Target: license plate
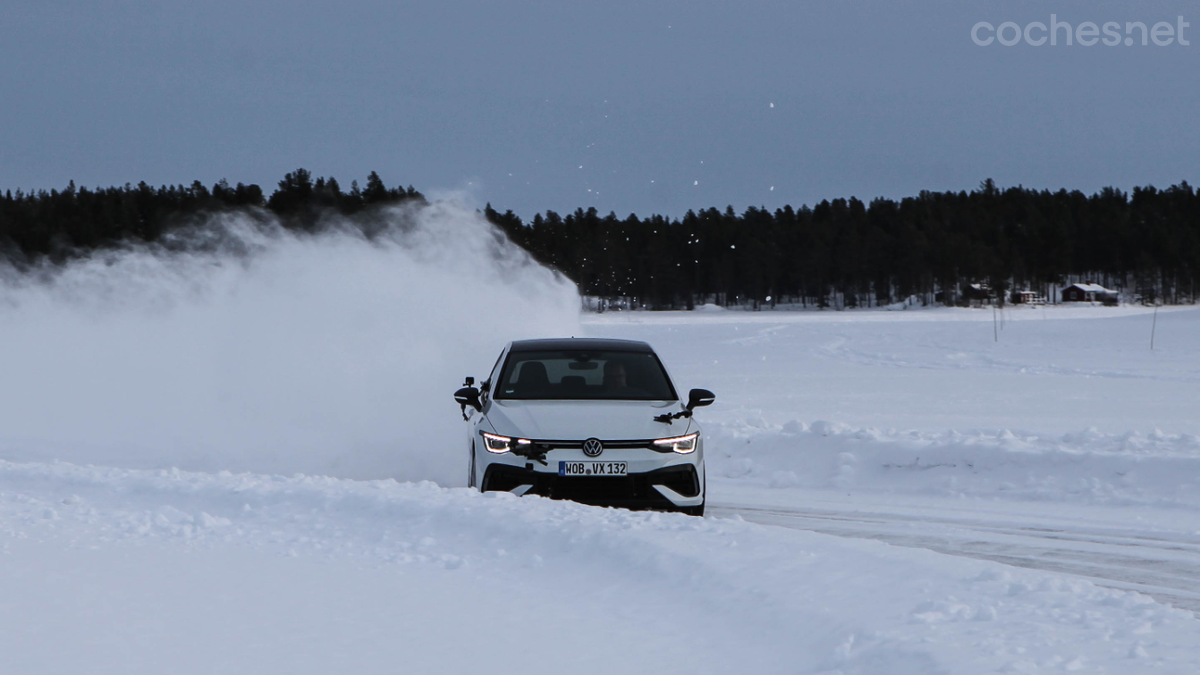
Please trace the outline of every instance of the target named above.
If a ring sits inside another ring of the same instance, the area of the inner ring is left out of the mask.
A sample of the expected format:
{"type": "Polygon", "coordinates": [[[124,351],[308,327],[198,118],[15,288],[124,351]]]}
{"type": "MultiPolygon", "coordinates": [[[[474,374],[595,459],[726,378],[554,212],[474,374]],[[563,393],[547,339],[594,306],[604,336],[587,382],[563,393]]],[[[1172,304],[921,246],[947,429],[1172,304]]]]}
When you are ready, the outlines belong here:
{"type": "Polygon", "coordinates": [[[627,463],[616,461],[603,462],[599,461],[559,461],[558,476],[627,476],[627,463]]]}

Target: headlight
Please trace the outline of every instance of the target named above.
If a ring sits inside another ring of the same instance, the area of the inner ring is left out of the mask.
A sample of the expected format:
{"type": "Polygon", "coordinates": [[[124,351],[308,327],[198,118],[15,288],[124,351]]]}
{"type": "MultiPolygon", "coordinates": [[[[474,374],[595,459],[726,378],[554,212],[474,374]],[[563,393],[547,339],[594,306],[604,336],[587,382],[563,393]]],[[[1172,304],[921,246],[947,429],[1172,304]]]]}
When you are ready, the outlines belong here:
{"type": "Polygon", "coordinates": [[[652,443],[659,448],[670,450],[680,454],[689,454],[695,451],[698,442],[699,432],[681,436],[656,440],[652,443]]]}
{"type": "Polygon", "coordinates": [[[484,439],[485,446],[488,451],[499,454],[509,452],[512,439],[508,437],[492,434],[485,432],[481,432],[484,439]]]}
{"type": "MultiPolygon", "coordinates": [[[[514,446],[514,439],[508,437],[486,432],[480,432],[484,439],[486,449],[490,452],[498,454],[502,454],[511,451],[514,446]]],[[[520,446],[530,445],[532,441],[525,439],[516,439],[515,445],[520,446]]]]}

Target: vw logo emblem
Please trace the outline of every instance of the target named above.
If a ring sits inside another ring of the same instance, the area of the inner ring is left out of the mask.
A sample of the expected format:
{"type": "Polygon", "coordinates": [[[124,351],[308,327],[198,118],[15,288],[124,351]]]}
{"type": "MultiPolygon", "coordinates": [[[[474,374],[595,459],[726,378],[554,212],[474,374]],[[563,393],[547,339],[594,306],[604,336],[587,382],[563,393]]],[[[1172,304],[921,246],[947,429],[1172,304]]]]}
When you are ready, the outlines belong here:
{"type": "Polygon", "coordinates": [[[589,457],[598,457],[603,451],[603,445],[600,440],[593,438],[588,438],[583,444],[582,448],[585,455],[589,457]]]}

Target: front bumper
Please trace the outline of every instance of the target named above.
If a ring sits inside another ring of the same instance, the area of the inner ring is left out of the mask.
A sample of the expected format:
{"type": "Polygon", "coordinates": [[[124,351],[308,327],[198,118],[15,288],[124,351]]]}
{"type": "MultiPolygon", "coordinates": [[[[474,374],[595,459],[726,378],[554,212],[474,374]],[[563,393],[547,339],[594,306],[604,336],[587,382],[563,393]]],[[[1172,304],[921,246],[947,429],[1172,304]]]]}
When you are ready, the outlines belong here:
{"type": "Polygon", "coordinates": [[[535,494],[554,499],[561,499],[599,506],[610,506],[633,509],[672,509],[698,506],[704,503],[702,479],[693,464],[686,463],[620,477],[559,476],[555,473],[534,470],[508,464],[497,463],[488,467],[482,481],[482,491],[502,491],[520,494],[535,494]]]}

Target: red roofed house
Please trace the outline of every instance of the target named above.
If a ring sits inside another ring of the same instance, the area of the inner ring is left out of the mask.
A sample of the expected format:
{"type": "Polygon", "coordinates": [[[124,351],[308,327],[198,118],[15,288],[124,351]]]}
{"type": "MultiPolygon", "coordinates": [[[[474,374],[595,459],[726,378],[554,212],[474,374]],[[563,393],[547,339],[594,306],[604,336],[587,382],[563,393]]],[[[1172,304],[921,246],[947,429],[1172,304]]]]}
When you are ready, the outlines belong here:
{"type": "Polygon", "coordinates": [[[1063,289],[1061,295],[1063,302],[1091,302],[1116,301],[1119,296],[1118,292],[1093,283],[1076,283],[1063,289]]]}

